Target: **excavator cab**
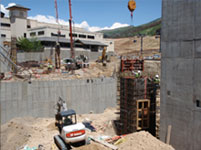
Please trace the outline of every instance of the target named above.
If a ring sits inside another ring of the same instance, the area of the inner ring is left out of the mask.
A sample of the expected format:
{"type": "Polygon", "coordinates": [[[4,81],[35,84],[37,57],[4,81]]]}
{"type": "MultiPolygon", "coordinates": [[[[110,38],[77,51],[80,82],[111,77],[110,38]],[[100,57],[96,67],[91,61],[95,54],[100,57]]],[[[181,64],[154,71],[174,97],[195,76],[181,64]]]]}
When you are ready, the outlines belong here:
{"type": "Polygon", "coordinates": [[[55,119],[56,117],[56,124],[55,124],[59,129],[60,133],[62,129],[62,128],[66,126],[75,124],[77,123],[76,112],[74,110],[70,109],[71,110],[62,111],[56,114],[55,119]]]}

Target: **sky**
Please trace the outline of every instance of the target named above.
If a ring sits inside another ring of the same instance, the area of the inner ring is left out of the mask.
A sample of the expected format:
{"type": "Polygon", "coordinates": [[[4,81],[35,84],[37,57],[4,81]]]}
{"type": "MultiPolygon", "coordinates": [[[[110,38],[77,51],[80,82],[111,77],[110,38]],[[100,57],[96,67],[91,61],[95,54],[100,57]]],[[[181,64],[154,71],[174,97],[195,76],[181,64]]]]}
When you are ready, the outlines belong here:
{"type": "MultiPolygon", "coordinates": [[[[71,0],[72,6],[72,13],[74,25],[75,26],[84,28],[90,31],[96,31],[106,29],[112,29],[132,25],[137,26],[149,22],[153,20],[161,17],[161,10],[162,0],[136,0],[136,9],[133,14],[133,20],[131,20],[130,13],[127,6],[129,0],[71,0]]],[[[44,22],[55,23],[55,13],[54,0],[0,0],[1,10],[8,15],[8,11],[4,8],[15,4],[19,4],[23,6],[32,9],[28,13],[29,18],[44,22]]],[[[69,9],[68,0],[57,0],[58,6],[59,22],[66,25],[68,24],[69,14],[69,9]]]]}

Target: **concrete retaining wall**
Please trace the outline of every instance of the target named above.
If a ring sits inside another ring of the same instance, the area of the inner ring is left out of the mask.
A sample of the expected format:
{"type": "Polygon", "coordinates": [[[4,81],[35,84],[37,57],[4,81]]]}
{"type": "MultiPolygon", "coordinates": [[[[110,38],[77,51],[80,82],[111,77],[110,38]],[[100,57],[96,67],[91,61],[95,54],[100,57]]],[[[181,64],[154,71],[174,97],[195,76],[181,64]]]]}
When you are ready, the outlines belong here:
{"type": "MultiPolygon", "coordinates": [[[[30,53],[32,52],[29,53],[23,52],[18,52],[17,57],[18,62],[30,61],[31,60],[40,61],[46,59],[52,58],[53,62],[55,57],[54,50],[55,49],[45,49],[44,52],[34,52],[30,53]]],[[[81,54],[83,54],[87,56],[88,56],[88,57],[90,61],[94,61],[98,59],[98,57],[102,55],[102,52],[97,52],[85,51],[81,50],[83,51],[75,51],[75,55],[78,56],[81,54]]],[[[65,58],[69,58],[71,56],[70,54],[70,50],[61,50],[61,59],[65,58]]]]}
{"type": "Polygon", "coordinates": [[[78,114],[87,113],[91,111],[95,113],[99,113],[103,112],[106,107],[112,107],[116,106],[116,79],[112,78],[97,78],[95,79],[68,80],[41,81],[34,81],[29,85],[27,81],[25,82],[18,81],[14,82],[0,82],[0,89],[1,111],[1,123],[4,123],[9,120],[15,117],[23,117],[27,116],[40,117],[54,117],[55,112],[53,108],[60,95],[67,103],[67,107],[70,108],[75,109],[78,114]]]}
{"type": "Polygon", "coordinates": [[[163,0],[162,30],[161,41],[162,54],[162,58],[161,87],[161,102],[160,117],[161,115],[160,123],[160,137],[164,142],[166,138],[168,125],[172,126],[171,136],[170,143],[175,149],[180,150],[201,150],[201,25],[201,0],[163,0]]]}

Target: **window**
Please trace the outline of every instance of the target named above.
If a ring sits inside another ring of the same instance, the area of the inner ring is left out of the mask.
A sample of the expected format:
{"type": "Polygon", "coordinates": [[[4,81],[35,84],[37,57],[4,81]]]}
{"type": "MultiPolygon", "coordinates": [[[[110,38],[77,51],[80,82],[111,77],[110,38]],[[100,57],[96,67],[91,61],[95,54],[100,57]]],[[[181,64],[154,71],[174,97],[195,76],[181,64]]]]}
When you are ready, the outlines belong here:
{"type": "Polygon", "coordinates": [[[24,17],[24,13],[22,12],[20,12],[20,17],[24,17]]]}
{"type": "Polygon", "coordinates": [[[26,33],[24,33],[24,37],[26,38],[26,33]]]}
{"type": "Polygon", "coordinates": [[[36,32],[32,32],[31,31],[30,36],[36,36],[36,32]]]}
{"type": "MultiPolygon", "coordinates": [[[[73,33],[72,36],[74,37],[78,37],[76,36],[78,35],[73,33]]],[[[69,38],[71,34],[69,32],[69,38]]]]}
{"type": "Polygon", "coordinates": [[[5,34],[1,34],[1,37],[5,38],[7,36],[5,34]]]}
{"type": "Polygon", "coordinates": [[[201,104],[199,100],[196,100],[196,105],[197,107],[201,107],[201,104]]]}
{"type": "Polygon", "coordinates": [[[40,31],[39,30],[38,35],[44,35],[44,31],[40,31]]]}
{"type": "Polygon", "coordinates": [[[79,37],[82,38],[86,38],[86,35],[80,34],[79,37]]]}
{"type": "Polygon", "coordinates": [[[95,39],[95,37],[90,35],[88,35],[88,39],[95,39]]]}
{"type": "Polygon", "coordinates": [[[1,23],[1,26],[4,27],[10,27],[11,25],[7,23],[1,23]]]}
{"type": "Polygon", "coordinates": [[[51,33],[51,36],[56,36],[57,38],[57,36],[61,37],[65,37],[65,35],[60,34],[60,35],[53,33],[51,33]]]}
{"type": "Polygon", "coordinates": [[[29,25],[27,25],[27,28],[31,28],[31,26],[29,25]]]}

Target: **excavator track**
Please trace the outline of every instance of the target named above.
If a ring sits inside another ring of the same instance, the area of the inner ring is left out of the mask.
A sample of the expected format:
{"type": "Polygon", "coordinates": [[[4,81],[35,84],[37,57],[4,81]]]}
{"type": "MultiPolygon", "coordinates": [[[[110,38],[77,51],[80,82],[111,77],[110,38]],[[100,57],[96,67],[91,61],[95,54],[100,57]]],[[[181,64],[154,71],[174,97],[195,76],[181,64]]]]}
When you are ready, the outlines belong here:
{"type": "Polygon", "coordinates": [[[70,145],[66,145],[66,144],[59,135],[55,135],[57,136],[54,136],[54,142],[59,149],[60,150],[70,150],[71,149],[70,145]]]}

